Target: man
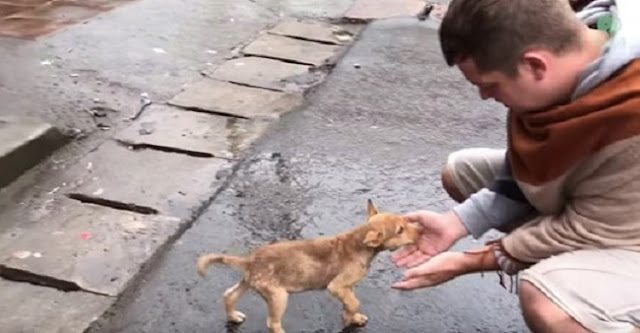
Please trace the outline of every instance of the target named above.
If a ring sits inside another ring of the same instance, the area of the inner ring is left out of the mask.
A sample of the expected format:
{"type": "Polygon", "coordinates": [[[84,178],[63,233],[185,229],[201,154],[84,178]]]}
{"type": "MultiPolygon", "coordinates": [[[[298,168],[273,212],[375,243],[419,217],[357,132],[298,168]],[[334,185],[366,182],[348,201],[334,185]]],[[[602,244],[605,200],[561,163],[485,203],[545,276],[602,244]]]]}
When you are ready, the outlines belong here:
{"type": "Polygon", "coordinates": [[[447,64],[458,67],[468,81],[477,86],[482,99],[492,98],[508,107],[507,131],[508,145],[506,150],[486,149],[466,149],[450,155],[442,174],[443,187],[459,204],[447,213],[420,211],[407,214],[408,218],[423,225],[424,231],[418,246],[402,250],[393,260],[399,267],[409,267],[403,280],[392,287],[405,290],[436,285],[468,273],[493,270],[520,275],[519,296],[525,321],[533,332],[640,332],[640,0],[600,0],[592,2],[576,15],[567,0],[452,0],[440,28],[440,42],[447,64]],[[470,234],[477,239],[491,228],[503,231],[504,237],[477,250],[464,252],[445,252],[458,240],[470,234]]]}

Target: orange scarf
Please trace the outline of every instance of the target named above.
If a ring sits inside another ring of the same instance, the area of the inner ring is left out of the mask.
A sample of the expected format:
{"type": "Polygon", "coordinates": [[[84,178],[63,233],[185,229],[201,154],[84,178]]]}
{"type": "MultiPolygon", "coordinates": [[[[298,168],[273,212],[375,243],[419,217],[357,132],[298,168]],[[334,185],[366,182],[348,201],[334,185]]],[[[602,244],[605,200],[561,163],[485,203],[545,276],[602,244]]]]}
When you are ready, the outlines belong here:
{"type": "Polygon", "coordinates": [[[555,107],[545,111],[525,114],[510,114],[508,118],[508,129],[510,160],[514,176],[517,181],[537,186],[553,180],[564,174],[584,158],[611,144],[640,134],[640,60],[635,60],[619,71],[616,75],[597,87],[589,93],[568,104],[555,107]]]}

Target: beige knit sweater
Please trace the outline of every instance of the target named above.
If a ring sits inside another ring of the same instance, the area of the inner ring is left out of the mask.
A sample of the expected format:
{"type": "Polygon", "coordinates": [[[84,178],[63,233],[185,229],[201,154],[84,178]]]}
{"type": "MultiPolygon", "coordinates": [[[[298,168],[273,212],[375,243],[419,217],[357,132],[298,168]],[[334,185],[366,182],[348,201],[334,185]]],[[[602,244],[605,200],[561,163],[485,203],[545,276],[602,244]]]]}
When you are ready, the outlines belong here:
{"type": "Polygon", "coordinates": [[[559,253],[581,249],[616,247],[640,251],[640,60],[635,60],[622,69],[616,76],[597,87],[590,93],[570,103],[546,111],[530,114],[514,114],[509,116],[509,146],[514,176],[529,201],[543,214],[536,218],[502,238],[502,247],[512,257],[525,263],[533,263],[559,253]]]}

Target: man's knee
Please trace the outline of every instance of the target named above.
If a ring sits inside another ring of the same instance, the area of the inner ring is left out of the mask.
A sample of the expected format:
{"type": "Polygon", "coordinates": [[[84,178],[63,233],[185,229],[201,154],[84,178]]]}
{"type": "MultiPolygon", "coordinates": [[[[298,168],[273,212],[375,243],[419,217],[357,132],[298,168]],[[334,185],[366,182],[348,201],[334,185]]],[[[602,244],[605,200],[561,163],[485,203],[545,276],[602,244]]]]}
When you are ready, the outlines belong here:
{"type": "Polygon", "coordinates": [[[441,179],[442,185],[445,190],[452,199],[458,202],[461,202],[465,200],[465,197],[455,183],[451,174],[451,170],[449,168],[447,164],[442,168],[441,175],[441,179]]]}
{"type": "Polygon", "coordinates": [[[520,302],[525,322],[534,333],[560,333],[564,332],[581,333],[588,333],[590,332],[577,322],[567,313],[558,306],[536,287],[528,281],[522,281],[519,288],[520,302]]]}
{"type": "Polygon", "coordinates": [[[521,281],[518,292],[522,311],[527,325],[531,326],[529,322],[540,322],[545,316],[545,307],[547,302],[543,299],[544,295],[532,284],[527,281],[521,281]]]}
{"type": "Polygon", "coordinates": [[[445,164],[441,171],[441,179],[443,187],[452,199],[458,202],[466,200],[468,196],[486,187],[491,184],[504,164],[505,151],[501,150],[485,148],[469,148],[456,151],[449,155],[445,164]]]}

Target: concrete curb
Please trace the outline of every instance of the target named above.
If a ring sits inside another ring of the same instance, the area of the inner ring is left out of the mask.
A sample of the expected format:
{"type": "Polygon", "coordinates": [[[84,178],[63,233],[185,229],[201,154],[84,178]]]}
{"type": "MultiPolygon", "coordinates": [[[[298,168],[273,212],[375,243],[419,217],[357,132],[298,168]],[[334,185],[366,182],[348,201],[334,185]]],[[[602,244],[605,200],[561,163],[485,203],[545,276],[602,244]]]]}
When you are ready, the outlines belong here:
{"type": "Polygon", "coordinates": [[[63,145],[66,140],[63,134],[56,128],[49,124],[32,119],[16,117],[0,117],[0,171],[0,188],[9,184],[25,172],[35,166],[41,161],[63,145]]]}

